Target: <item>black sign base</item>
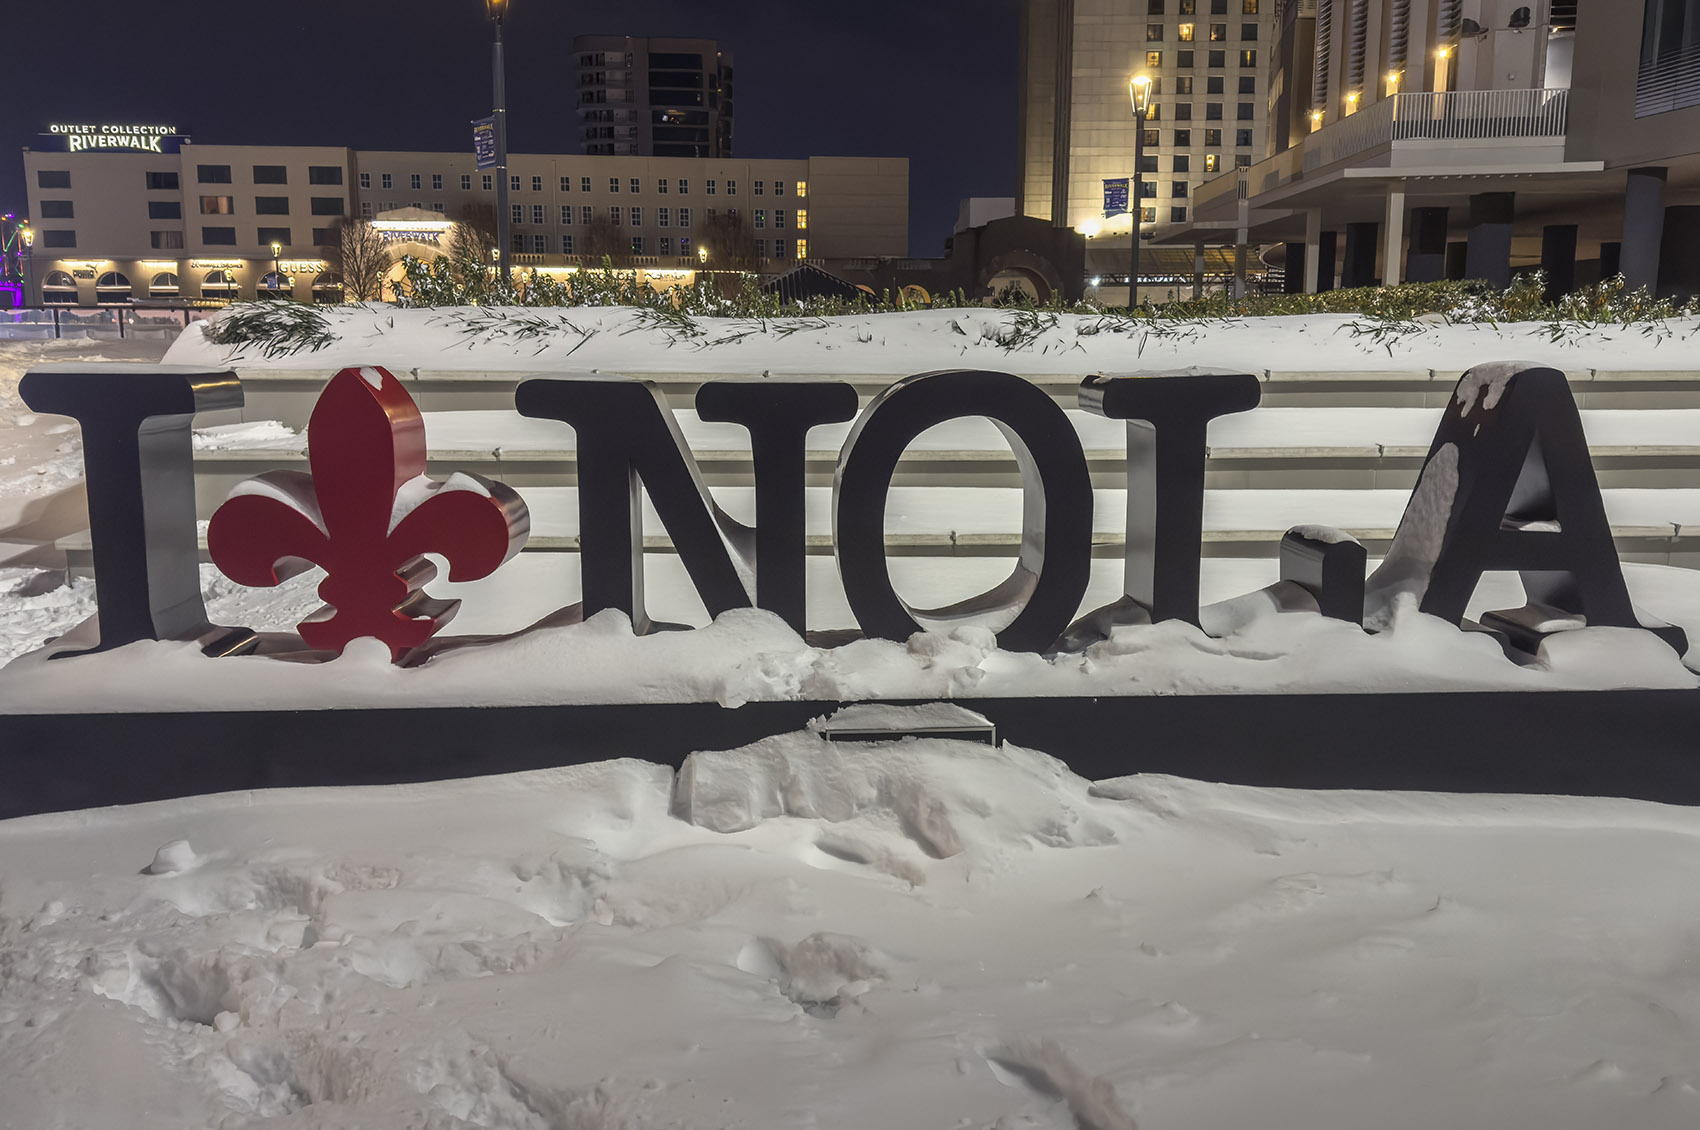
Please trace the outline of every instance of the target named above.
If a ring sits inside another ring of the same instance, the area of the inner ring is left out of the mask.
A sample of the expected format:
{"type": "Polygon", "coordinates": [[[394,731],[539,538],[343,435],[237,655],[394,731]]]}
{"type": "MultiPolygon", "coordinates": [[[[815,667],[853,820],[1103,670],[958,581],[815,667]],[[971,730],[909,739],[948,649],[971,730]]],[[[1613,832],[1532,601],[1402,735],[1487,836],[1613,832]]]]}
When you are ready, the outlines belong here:
{"type": "MultiPolygon", "coordinates": [[[[960,700],[993,722],[1002,740],[1055,755],[1082,777],[1099,780],[1137,773],[1164,773],[1205,780],[1274,787],[1593,795],[1700,806],[1700,690],[1618,690],[1614,691],[1078,697],[960,700]]],[[[838,702],[755,702],[732,710],[711,703],[530,707],[0,716],[0,818],[245,789],[383,784],[459,778],[635,756],[676,766],[692,751],[736,747],[802,726],[839,708],[838,702]]]]}

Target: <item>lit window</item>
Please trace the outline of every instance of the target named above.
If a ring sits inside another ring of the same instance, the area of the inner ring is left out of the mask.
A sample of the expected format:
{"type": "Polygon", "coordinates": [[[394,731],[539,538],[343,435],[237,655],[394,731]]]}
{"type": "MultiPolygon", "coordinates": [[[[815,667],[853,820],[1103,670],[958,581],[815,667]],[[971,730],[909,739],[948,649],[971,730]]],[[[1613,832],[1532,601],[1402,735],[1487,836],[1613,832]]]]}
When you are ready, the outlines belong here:
{"type": "Polygon", "coordinates": [[[1209,25],[1209,40],[1212,42],[1224,42],[1228,39],[1227,32],[1227,25],[1214,23],[1209,25]]]}
{"type": "Polygon", "coordinates": [[[1218,171],[1219,163],[1219,159],[1217,154],[1212,153],[1205,155],[1204,164],[1205,173],[1214,173],[1218,171]]]}
{"type": "Polygon", "coordinates": [[[799,238],[796,242],[796,255],[799,260],[807,258],[808,254],[807,245],[807,241],[799,238]]]}
{"type": "Polygon", "coordinates": [[[1146,66],[1152,69],[1156,69],[1162,67],[1162,52],[1158,50],[1146,52],[1146,66]]]}
{"type": "Polygon", "coordinates": [[[1240,52],[1239,65],[1243,68],[1254,68],[1257,64],[1257,50],[1244,50],[1240,52]]]}
{"type": "Polygon", "coordinates": [[[1243,14],[1250,15],[1258,14],[1258,0],[1243,0],[1243,14]]]}
{"type": "Polygon", "coordinates": [[[806,230],[808,225],[807,222],[807,209],[798,209],[796,212],[796,228],[799,230],[806,230]]]}
{"type": "Polygon", "coordinates": [[[1156,223],[1157,209],[1155,206],[1141,207],[1141,223],[1156,223]]]}
{"type": "Polygon", "coordinates": [[[806,181],[798,181],[796,184],[796,195],[801,198],[807,197],[808,193],[808,186],[806,181]]]}
{"type": "Polygon", "coordinates": [[[1194,23],[1183,23],[1178,26],[1178,41],[1190,43],[1194,41],[1195,27],[1194,23]]]}
{"type": "Polygon", "coordinates": [[[1161,42],[1164,38],[1164,25],[1160,23],[1148,24],[1146,38],[1147,42],[1161,42]]]}

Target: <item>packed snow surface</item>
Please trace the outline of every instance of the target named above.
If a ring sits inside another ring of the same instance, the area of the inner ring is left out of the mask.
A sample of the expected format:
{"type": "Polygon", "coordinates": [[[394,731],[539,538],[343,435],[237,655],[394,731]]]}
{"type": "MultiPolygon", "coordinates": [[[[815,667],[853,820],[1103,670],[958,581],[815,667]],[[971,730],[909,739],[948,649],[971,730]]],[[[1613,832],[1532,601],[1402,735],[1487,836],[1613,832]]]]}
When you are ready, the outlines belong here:
{"type": "Polygon", "coordinates": [[[0,822],[0,1126],[12,1130],[356,1130],[951,1127],[1050,1130],[1431,1130],[1435,1127],[1688,1128],[1700,1123],[1700,982],[1695,976],[1700,814],[1624,800],[1279,791],[1146,776],[1089,784],[1040,752],[934,740],[838,746],[805,731],[691,759],[679,774],[637,759],[430,785],[243,793],[0,822]]]}
{"type": "Polygon", "coordinates": [[[1481,362],[1519,356],[1566,370],[1693,370],[1697,318],[1683,318],[1645,325],[1571,325],[1554,341],[1546,323],[1454,324],[1428,317],[1392,327],[1358,315],[1316,315],[1137,324],[1095,315],[1037,313],[981,308],[825,317],[700,318],[689,331],[628,307],[400,309],[377,305],[325,308],[332,344],[267,358],[259,346],[222,346],[205,338],[216,318],[189,326],[165,358],[172,363],[320,370],[350,365],[381,365],[398,372],[411,369],[504,372],[724,373],[788,375],[907,374],[942,368],[983,367],[1033,375],[1168,369],[1195,365],[1253,372],[1431,368],[1452,377],[1481,362]]]}

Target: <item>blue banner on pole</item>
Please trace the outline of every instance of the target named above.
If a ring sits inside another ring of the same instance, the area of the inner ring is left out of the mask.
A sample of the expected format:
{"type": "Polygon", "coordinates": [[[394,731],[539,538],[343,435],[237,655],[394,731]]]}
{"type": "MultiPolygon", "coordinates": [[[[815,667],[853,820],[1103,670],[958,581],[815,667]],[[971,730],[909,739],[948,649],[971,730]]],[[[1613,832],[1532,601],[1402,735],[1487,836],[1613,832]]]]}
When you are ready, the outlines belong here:
{"type": "Polygon", "coordinates": [[[476,167],[479,171],[497,166],[497,152],[495,120],[493,116],[472,121],[476,167]]]}
{"type": "Polygon", "coordinates": [[[1130,178],[1103,179],[1103,213],[1106,218],[1129,213],[1129,186],[1130,178]]]}

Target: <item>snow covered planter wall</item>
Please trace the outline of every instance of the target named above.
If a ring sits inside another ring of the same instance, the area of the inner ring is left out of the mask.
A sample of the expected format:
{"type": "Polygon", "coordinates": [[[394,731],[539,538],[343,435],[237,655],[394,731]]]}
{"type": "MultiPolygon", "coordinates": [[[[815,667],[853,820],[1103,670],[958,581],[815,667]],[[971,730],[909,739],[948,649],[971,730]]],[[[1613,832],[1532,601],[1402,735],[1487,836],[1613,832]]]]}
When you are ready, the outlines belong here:
{"type": "MultiPolygon", "coordinates": [[[[159,365],[33,370],[20,389],[31,408],[75,417],[84,429],[99,638],[8,669],[0,681],[0,730],[9,754],[39,748],[30,715],[78,715],[90,750],[106,730],[178,764],[196,743],[261,751],[241,772],[196,770],[164,791],[308,780],[284,765],[310,741],[364,753],[322,769],[331,781],[412,778],[604,758],[641,733],[649,758],[738,744],[795,726],[845,700],[971,697],[1023,744],[1045,747],[1044,734],[1099,726],[1110,758],[1127,754],[1127,734],[1159,718],[1161,740],[1181,746],[1203,731],[1244,752],[1215,774],[1282,783],[1607,791],[1696,800],[1687,758],[1666,762],[1666,742],[1644,745],[1650,778],[1613,788],[1606,773],[1526,779],[1527,750],[1499,768],[1460,775],[1450,757],[1485,758],[1564,719],[1572,742],[1578,715],[1603,741],[1639,710],[1691,731],[1700,706],[1681,628],[1645,620],[1631,605],[1566,377],[1529,362],[1474,367],[1459,382],[1387,558],[1366,579],[1364,547],[1334,529],[1298,526],[1282,540],[1280,582],[1201,618],[1198,587],[1207,423],[1258,404],[1258,379],[1241,374],[1090,376],[1079,388],[1080,407],[1127,424],[1127,545],[1122,598],[1081,615],[1092,550],[1092,488],[1079,438],[1060,407],[1037,387],[1008,373],[951,369],[892,383],[858,415],[854,389],[836,381],[714,381],[701,388],[698,415],[749,429],[758,521],[741,526],[713,501],[660,390],[645,381],[596,377],[526,380],[514,397],[521,415],[568,422],[578,434],[577,492],[584,599],[536,628],[505,639],[434,637],[456,608],[424,594],[434,553],[450,561],[452,580],[489,575],[521,548],[529,525],[524,503],[505,485],[461,474],[439,484],[423,476],[423,420],[401,385],[382,368],[345,369],[331,380],[309,427],[311,474],[272,472],[242,485],[214,517],[207,538],[214,562],[240,584],[271,585],[310,563],[326,567],[322,607],[289,635],[210,625],[200,598],[189,430],[194,413],[241,403],[235,374],[159,365]],[[1354,707],[1252,695],[1211,696],[1210,720],[1150,697],[1103,694],[1093,667],[1141,651],[1178,663],[1254,605],[1335,623],[1339,651],[1415,613],[1447,621],[1450,680],[1359,678],[1364,691],[1542,686],[1470,676],[1485,647],[1563,675],[1544,693],[1629,685],[1673,691],[1572,708],[1496,697],[1486,713],[1512,712],[1514,728],[1447,718],[1447,759],[1409,742],[1448,711],[1433,696],[1363,695],[1354,707]],[[1006,437],[1022,472],[1022,545],[1010,576],[983,594],[938,609],[912,607],[893,588],[883,540],[886,498],[900,455],[927,428],[960,416],[988,416],[1006,437]],[[854,418],[832,496],[835,557],[863,640],[830,650],[804,643],[803,451],[810,427],[854,418]],[[647,638],[639,485],[646,490],[714,624],[643,652],[615,639],[550,635],[569,624],[647,638]],[[1391,781],[1339,764],[1350,780],[1315,780],[1312,767],[1256,768],[1256,736],[1286,725],[1289,755],[1335,747],[1347,714],[1380,731],[1397,727],[1391,781]],[[1013,656],[1014,679],[933,680],[878,677],[877,641],[1013,656]],[[1465,606],[1485,571],[1518,571],[1529,603],[1466,623],[1465,606]],[[371,696],[328,687],[364,669],[368,635],[402,668],[371,696]],[[559,703],[543,712],[473,710],[468,722],[514,755],[474,754],[450,707],[559,703]],[[370,742],[371,716],[326,706],[408,705],[370,742]],[[754,668],[762,675],[742,694],[723,685],[754,668]],[[479,670],[509,693],[478,694],[479,670]]],[[[98,774],[86,763],[12,802],[14,811],[137,798],[135,773],[121,789],[107,759],[98,774]]],[[[1135,765],[1105,762],[1095,776],[1132,772],[1135,765]]]]}

